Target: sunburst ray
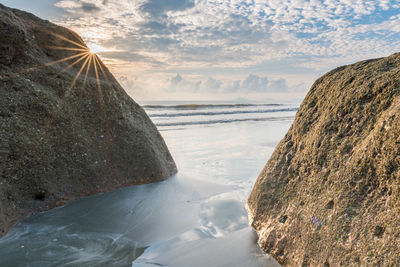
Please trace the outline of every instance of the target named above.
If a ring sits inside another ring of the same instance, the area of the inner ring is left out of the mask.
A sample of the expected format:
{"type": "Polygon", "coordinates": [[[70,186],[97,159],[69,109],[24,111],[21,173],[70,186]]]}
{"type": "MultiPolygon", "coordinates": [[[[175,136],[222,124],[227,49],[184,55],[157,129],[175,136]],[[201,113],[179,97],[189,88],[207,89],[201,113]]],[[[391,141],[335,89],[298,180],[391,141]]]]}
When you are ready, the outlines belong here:
{"type": "Polygon", "coordinates": [[[85,77],[84,76],[83,88],[85,85],[87,80],[88,74],[90,70],[91,63],[93,59],[93,54],[90,54],[89,57],[89,61],[88,66],[86,70],[85,77]]]}
{"type": "Polygon", "coordinates": [[[100,69],[105,79],[108,81],[108,77],[105,72],[102,65],[101,61],[99,60],[97,55],[94,55],[94,58],[100,69]]]}
{"type": "MultiPolygon", "coordinates": [[[[113,155],[113,142],[112,133],[109,120],[107,114],[102,84],[100,77],[100,72],[104,78],[104,80],[108,83],[109,79],[100,59],[95,54],[91,52],[89,48],[75,41],[69,39],[59,34],[51,33],[50,34],[68,43],[74,45],[65,47],[59,46],[48,46],[45,48],[63,51],[71,51],[75,54],[49,62],[39,66],[28,69],[24,72],[28,72],[48,67],[65,62],[69,62],[67,66],[57,73],[58,75],[71,69],[77,65],[82,64],[77,71],[72,80],[69,86],[68,86],[56,105],[45,120],[37,137],[36,145],[34,149],[39,149],[43,141],[51,131],[51,126],[59,116],[60,112],[76,87],[80,77],[84,77],[81,86],[85,87],[92,68],[95,76],[97,92],[101,115],[103,118],[106,138],[105,143],[108,154],[108,161],[112,164],[114,164],[113,155]],[[73,61],[72,64],[68,61],[73,61]]],[[[75,38],[80,41],[80,38],[74,34],[75,38]]],[[[112,169],[116,172],[116,167],[112,169]]]]}
{"type": "Polygon", "coordinates": [[[69,93],[71,90],[75,85],[77,81],[77,80],[84,69],[89,59],[89,58],[88,56],[82,65],[80,69],[74,78],[70,86],[67,91],[69,96],[69,93]]]}
{"type": "MultiPolygon", "coordinates": [[[[82,57],[86,55],[90,55],[91,53],[89,48],[85,46],[67,38],[59,34],[54,33],[47,30],[41,30],[43,31],[58,38],[76,46],[77,47],[73,47],[51,46],[47,46],[45,47],[49,49],[60,50],[69,51],[73,51],[82,52],[77,54],[73,55],[57,60],[51,62],[45,63],[39,66],[31,67],[21,71],[15,74],[15,76],[17,76],[24,73],[28,73],[34,71],[47,67],[60,63],[74,59],[78,57],[82,57]]],[[[79,39],[78,37],[75,38],[79,39]]]]}
{"type": "Polygon", "coordinates": [[[56,74],[59,75],[66,71],[70,69],[77,64],[88,57],[92,56],[89,54],[85,54],[87,55],[83,55],[83,56],[78,58],[77,60],[70,64],[65,68],[56,74]]]}
{"type": "Polygon", "coordinates": [[[47,32],[54,36],[60,39],[75,45],[78,47],[82,48],[83,49],[87,49],[87,47],[79,43],[69,39],[59,34],[52,32],[47,32]]]}
{"type": "Polygon", "coordinates": [[[66,47],[54,46],[48,46],[45,48],[56,50],[77,51],[87,52],[90,53],[90,49],[88,48],[85,49],[81,48],[66,47]]]}
{"type": "Polygon", "coordinates": [[[52,66],[53,65],[67,61],[68,61],[75,58],[84,56],[88,54],[88,52],[84,52],[77,54],[67,57],[57,60],[44,64],[44,67],[52,66]]]}
{"type": "Polygon", "coordinates": [[[96,55],[94,55],[94,67],[96,78],[98,92],[100,100],[100,105],[104,107],[104,101],[103,94],[99,77],[98,68],[97,66],[98,64],[96,57],[96,55]]]}
{"type": "MultiPolygon", "coordinates": [[[[107,75],[105,73],[98,58],[97,59],[97,55],[93,54],[93,62],[96,78],[98,94],[103,117],[105,122],[106,134],[109,140],[112,140],[112,135],[111,130],[110,123],[108,119],[106,110],[105,105],[103,91],[100,80],[98,68],[100,68],[100,69],[103,74],[104,78],[108,81],[107,75]]],[[[113,144],[109,144],[111,150],[113,144]]]]}

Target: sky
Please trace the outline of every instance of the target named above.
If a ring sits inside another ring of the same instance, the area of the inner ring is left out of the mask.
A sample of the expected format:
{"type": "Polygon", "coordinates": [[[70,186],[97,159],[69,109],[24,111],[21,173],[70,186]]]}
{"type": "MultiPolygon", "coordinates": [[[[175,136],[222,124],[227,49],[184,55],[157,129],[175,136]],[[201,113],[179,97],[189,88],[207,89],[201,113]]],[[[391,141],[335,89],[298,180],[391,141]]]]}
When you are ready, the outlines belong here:
{"type": "Polygon", "coordinates": [[[98,54],[131,96],[136,100],[229,100],[238,102],[253,101],[300,101],[316,79],[333,68],[366,59],[386,56],[400,51],[400,0],[260,0],[34,0],[0,0],[2,4],[27,11],[78,32],[93,51],[98,54]]]}

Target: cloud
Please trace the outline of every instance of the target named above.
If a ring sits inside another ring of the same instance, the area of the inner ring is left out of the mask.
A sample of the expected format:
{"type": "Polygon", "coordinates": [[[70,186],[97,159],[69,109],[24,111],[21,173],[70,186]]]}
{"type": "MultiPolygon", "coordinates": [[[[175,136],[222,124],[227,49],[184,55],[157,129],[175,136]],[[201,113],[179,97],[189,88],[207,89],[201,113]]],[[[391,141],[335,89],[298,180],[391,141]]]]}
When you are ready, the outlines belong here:
{"type": "Polygon", "coordinates": [[[228,92],[239,92],[256,93],[285,92],[289,91],[289,88],[285,79],[283,78],[276,79],[270,80],[265,76],[259,76],[255,74],[250,74],[242,81],[235,81],[233,86],[227,89],[228,92]]]}
{"type": "Polygon", "coordinates": [[[122,86],[123,87],[129,89],[134,89],[136,86],[135,79],[129,78],[125,76],[120,76],[118,79],[118,80],[122,86]]]}
{"type": "Polygon", "coordinates": [[[269,80],[266,76],[259,76],[255,74],[249,74],[244,80],[238,80],[226,79],[222,80],[211,77],[189,78],[184,78],[181,74],[177,74],[169,79],[169,84],[168,91],[180,91],[202,93],[216,93],[220,94],[243,93],[247,93],[251,94],[256,93],[287,92],[291,90],[288,86],[286,80],[283,78],[269,80]]]}
{"type": "Polygon", "coordinates": [[[256,75],[252,74],[251,74],[242,82],[240,87],[246,90],[251,91],[257,92],[258,91],[265,91],[267,88],[268,82],[268,78],[266,77],[260,77],[256,75]]]}
{"type": "Polygon", "coordinates": [[[207,81],[204,83],[204,87],[209,90],[215,91],[219,89],[219,87],[220,89],[223,83],[222,82],[211,77],[208,77],[207,81]]]}
{"type": "Polygon", "coordinates": [[[85,12],[91,13],[95,12],[100,11],[100,8],[95,5],[96,4],[84,2],[82,0],[81,5],[81,9],[85,12]]]}
{"type": "Polygon", "coordinates": [[[163,15],[168,11],[181,11],[190,8],[194,7],[194,1],[192,0],[161,0],[163,1],[157,0],[149,0],[140,5],[140,10],[145,13],[151,16],[152,17],[157,17],[163,15]]]}
{"type": "Polygon", "coordinates": [[[126,77],[128,76],[119,76],[117,79],[122,87],[128,92],[132,95],[137,96],[141,96],[145,95],[145,96],[149,94],[149,93],[143,85],[141,85],[138,77],[134,76],[126,77]]]}
{"type": "Polygon", "coordinates": [[[225,91],[270,92],[274,91],[291,90],[289,85],[304,82],[304,72],[296,76],[282,68],[272,77],[269,73],[257,68],[279,62],[294,62],[290,69],[297,68],[308,71],[307,76],[312,78],[337,65],[356,61],[362,59],[387,55],[400,51],[400,6],[397,0],[312,0],[262,0],[244,1],[238,0],[224,1],[176,0],[58,0],[56,6],[66,10],[69,15],[55,22],[69,27],[79,32],[87,42],[94,42],[115,52],[101,53],[102,57],[114,60],[114,70],[128,77],[128,65],[137,71],[136,66],[143,66],[147,69],[139,70],[150,77],[150,72],[163,77],[161,87],[176,91],[210,90],[225,91]],[[181,73],[181,82],[171,85],[172,80],[166,78],[166,73],[181,73]],[[234,74],[223,79],[216,78],[227,74],[231,69],[245,79],[237,80],[234,74]],[[267,73],[269,77],[257,75],[253,73],[267,73]],[[211,68],[218,72],[209,74],[211,68]]]}
{"type": "Polygon", "coordinates": [[[153,67],[157,66],[161,66],[164,64],[163,63],[154,58],[128,51],[101,51],[97,53],[97,54],[103,58],[109,58],[125,62],[144,62],[148,63],[153,67]]]}
{"type": "Polygon", "coordinates": [[[288,91],[289,88],[288,87],[286,80],[282,78],[279,78],[281,79],[271,81],[269,85],[268,84],[268,89],[271,91],[279,91],[281,92],[288,91]]]}
{"type": "Polygon", "coordinates": [[[167,88],[165,88],[166,91],[171,92],[197,92],[199,89],[202,82],[200,81],[191,81],[183,78],[180,74],[175,74],[177,75],[169,79],[169,83],[167,84],[167,88]]]}
{"type": "MultiPolygon", "coordinates": [[[[55,5],[59,7],[66,9],[68,12],[73,13],[93,13],[101,11],[101,8],[94,3],[92,2],[88,2],[91,0],[85,1],[78,0],[76,1],[70,0],[66,0],[60,2],[55,5]]],[[[107,2],[105,1],[104,0],[103,5],[107,2]]]]}
{"type": "Polygon", "coordinates": [[[176,86],[181,82],[182,82],[183,79],[181,75],[179,74],[176,75],[176,76],[171,79],[171,84],[172,86],[176,86]]]}
{"type": "Polygon", "coordinates": [[[56,6],[66,9],[73,17],[63,22],[72,26],[79,25],[83,28],[98,27],[104,28],[108,34],[102,41],[110,46],[124,46],[134,50],[135,54],[161,53],[166,64],[194,63],[201,62],[208,66],[214,58],[218,65],[231,64],[246,66],[274,59],[282,59],[299,55],[305,55],[322,57],[343,56],[358,54],[386,54],[400,49],[399,37],[394,42],[389,37],[400,32],[397,20],[389,17],[396,17],[400,12],[399,7],[391,0],[369,1],[326,0],[322,1],[288,0],[260,1],[203,1],[183,0],[166,0],[162,1],[150,0],[131,1],[127,0],[87,0],[83,1],[61,0],[56,6]],[[88,20],[81,16],[73,16],[81,11],[102,13],[88,20]],[[378,40],[372,34],[378,27],[382,34],[378,40]]]}

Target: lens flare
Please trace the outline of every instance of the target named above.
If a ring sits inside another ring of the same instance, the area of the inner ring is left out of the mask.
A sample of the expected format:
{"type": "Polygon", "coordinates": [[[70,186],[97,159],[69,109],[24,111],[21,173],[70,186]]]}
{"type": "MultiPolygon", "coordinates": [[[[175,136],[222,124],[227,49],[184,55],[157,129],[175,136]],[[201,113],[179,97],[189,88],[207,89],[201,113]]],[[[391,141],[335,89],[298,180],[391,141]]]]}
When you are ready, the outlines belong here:
{"type": "MultiPolygon", "coordinates": [[[[75,46],[75,47],[49,46],[48,45],[47,49],[70,51],[76,51],[77,54],[70,56],[51,62],[45,64],[45,66],[51,66],[60,63],[69,61],[74,59],[76,60],[70,63],[66,67],[57,74],[60,74],[67,71],[79,63],[83,61],[83,63],[79,70],[76,74],[57,106],[55,113],[57,113],[62,107],[67,99],[70,95],[72,90],[75,86],[78,80],[82,73],[85,73],[84,78],[83,85],[85,85],[87,81],[88,75],[91,68],[91,64],[93,64],[93,68],[95,71],[99,97],[100,98],[99,102],[103,110],[104,108],[104,102],[102,90],[100,81],[100,77],[97,70],[101,66],[96,54],[89,48],[75,41],[69,39],[61,35],[53,33],[49,33],[54,36],[75,46]]],[[[103,77],[105,74],[103,71],[103,77]]]]}
{"type": "MultiPolygon", "coordinates": [[[[101,78],[109,85],[109,80],[100,60],[95,53],[98,51],[104,51],[105,49],[100,46],[91,44],[91,45],[87,47],[80,43],[81,42],[80,37],[74,34],[76,41],[69,39],[62,35],[46,31],[49,34],[68,43],[68,47],[58,46],[46,46],[47,49],[51,50],[68,51],[73,53],[73,55],[69,55],[63,58],[38,66],[27,69],[23,72],[31,72],[43,68],[66,62],[68,65],[57,73],[57,76],[62,73],[69,71],[75,66],[80,63],[82,64],[77,71],[69,85],[51,113],[49,118],[45,122],[42,130],[38,136],[38,146],[42,139],[43,140],[50,127],[54,122],[56,120],[57,116],[71,95],[72,92],[77,85],[80,77],[83,76],[82,89],[88,81],[90,71],[93,71],[97,89],[98,101],[103,119],[105,124],[105,135],[108,137],[105,142],[110,153],[112,150],[112,137],[110,125],[107,114],[102,85],[101,78]]],[[[110,162],[113,162],[111,155],[110,157],[110,162]]]]}
{"type": "Polygon", "coordinates": [[[97,54],[95,53],[103,52],[107,51],[107,49],[97,44],[93,43],[88,43],[87,45],[91,52],[92,53],[97,54]]]}
{"type": "MultiPolygon", "coordinates": [[[[82,40],[77,34],[70,32],[75,40],[68,39],[67,37],[45,30],[41,29],[39,30],[51,36],[53,40],[63,40],[65,43],[61,45],[45,45],[44,48],[50,52],[51,50],[58,51],[65,51],[69,54],[62,58],[23,69],[8,75],[6,79],[18,78],[23,74],[33,73],[38,70],[56,66],[62,63],[65,67],[54,74],[54,68],[47,74],[58,76],[62,73],[69,72],[69,74],[73,74],[71,82],[66,88],[63,94],[53,108],[49,106],[50,111],[48,116],[44,118],[36,137],[32,149],[32,154],[38,154],[42,146],[50,136],[52,131],[52,127],[60,116],[60,112],[71,96],[73,91],[78,89],[78,85],[82,88],[86,90],[94,89],[95,94],[97,94],[100,111],[98,115],[102,118],[102,125],[98,127],[99,136],[104,136],[101,141],[104,146],[105,158],[105,162],[110,165],[111,174],[116,177],[125,177],[118,167],[114,157],[115,151],[114,137],[111,125],[111,121],[108,117],[106,102],[104,96],[107,95],[104,86],[108,86],[108,90],[113,90],[113,77],[106,71],[105,67],[96,53],[98,51],[106,51],[106,49],[100,46],[91,46],[90,48],[84,45],[82,40]],[[86,85],[91,80],[95,79],[95,85],[93,82],[87,86],[86,85]]],[[[25,164],[21,161],[16,164],[25,164]]],[[[57,41],[53,43],[61,43],[57,41]]]]}

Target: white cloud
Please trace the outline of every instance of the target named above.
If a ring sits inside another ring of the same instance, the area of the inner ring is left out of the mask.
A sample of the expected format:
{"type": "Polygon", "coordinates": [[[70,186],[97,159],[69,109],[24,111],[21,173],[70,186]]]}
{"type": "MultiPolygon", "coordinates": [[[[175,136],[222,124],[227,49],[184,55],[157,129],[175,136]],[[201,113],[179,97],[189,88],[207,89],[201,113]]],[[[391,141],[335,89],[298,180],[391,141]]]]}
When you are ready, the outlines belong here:
{"type": "MultiPolygon", "coordinates": [[[[275,81],[264,80],[263,75],[240,81],[235,84],[233,75],[223,81],[210,76],[205,74],[209,68],[230,69],[241,69],[241,76],[250,75],[252,67],[278,60],[309,58],[308,62],[303,60],[296,64],[300,67],[307,67],[314,75],[337,65],[371,57],[388,55],[400,50],[400,7],[398,1],[394,0],[256,0],[249,1],[240,0],[165,0],[161,1],[149,0],[61,0],[55,5],[66,10],[70,14],[57,22],[77,30],[88,41],[119,52],[104,54],[105,61],[112,62],[112,70],[121,76],[129,76],[129,69],[149,78],[151,74],[161,77],[158,81],[143,82],[143,86],[149,84],[176,91],[204,90],[206,88],[217,91],[226,90],[228,86],[247,86],[250,91],[260,90],[266,84],[279,83],[279,78],[275,81]],[[184,75],[173,87],[165,72],[173,72],[178,73],[183,70],[190,71],[197,79],[189,79],[184,75]]],[[[296,84],[295,78],[291,77],[290,84],[296,84]]],[[[282,69],[281,77],[285,78],[285,73],[282,69]]]]}

